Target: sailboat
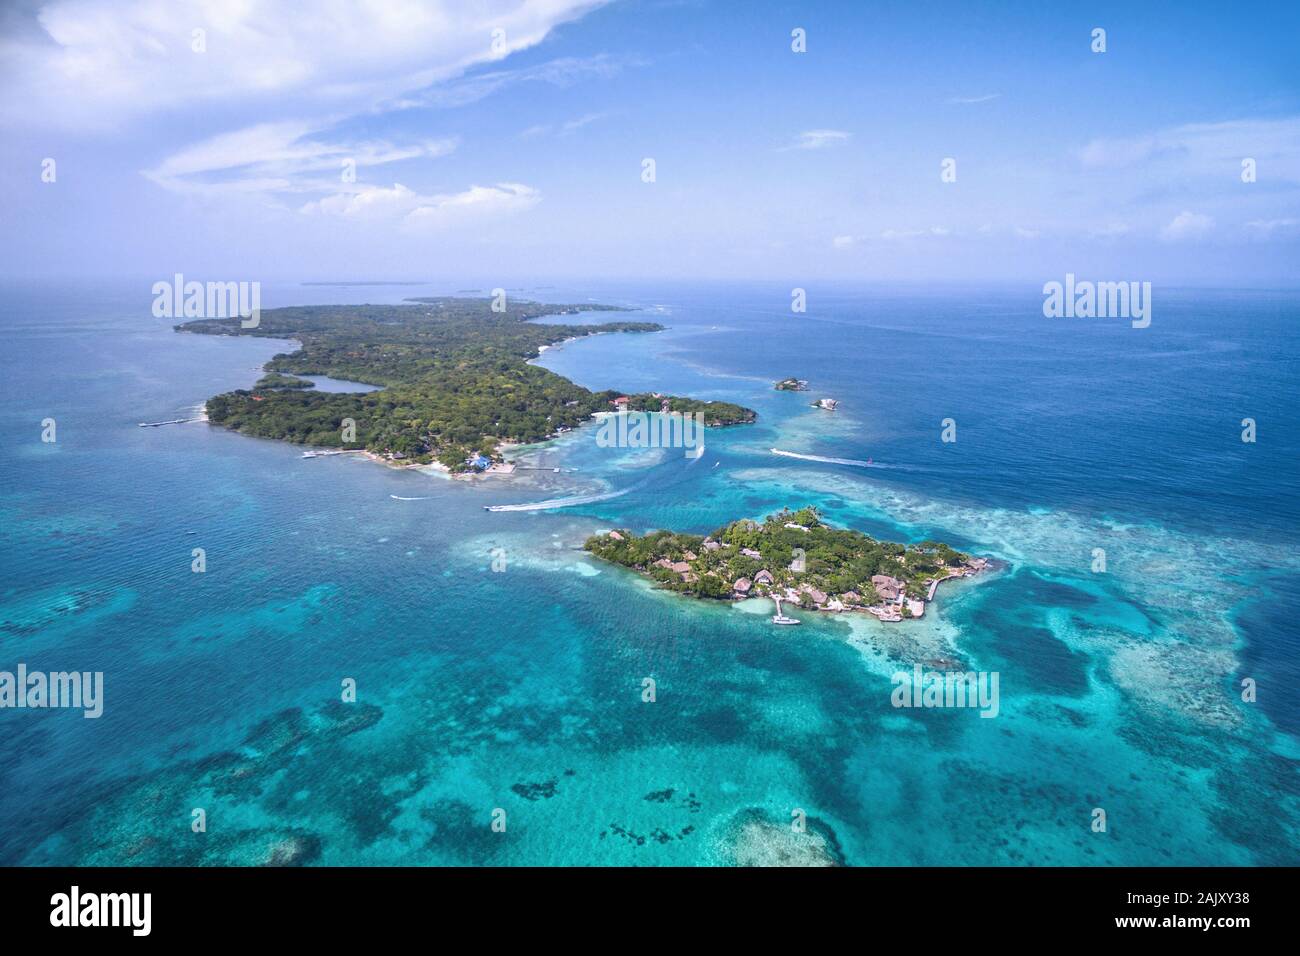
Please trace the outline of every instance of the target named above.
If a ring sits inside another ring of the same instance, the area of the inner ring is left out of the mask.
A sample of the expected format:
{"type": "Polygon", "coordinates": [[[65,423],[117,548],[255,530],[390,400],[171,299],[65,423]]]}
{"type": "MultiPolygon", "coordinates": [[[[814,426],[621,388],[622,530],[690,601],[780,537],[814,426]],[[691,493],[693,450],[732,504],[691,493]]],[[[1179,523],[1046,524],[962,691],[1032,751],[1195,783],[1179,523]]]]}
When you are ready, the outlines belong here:
{"type": "Polygon", "coordinates": [[[777,612],[772,618],[772,623],[779,625],[798,625],[802,623],[798,620],[784,615],[781,611],[781,598],[774,596],[773,599],[775,601],[777,612]]]}

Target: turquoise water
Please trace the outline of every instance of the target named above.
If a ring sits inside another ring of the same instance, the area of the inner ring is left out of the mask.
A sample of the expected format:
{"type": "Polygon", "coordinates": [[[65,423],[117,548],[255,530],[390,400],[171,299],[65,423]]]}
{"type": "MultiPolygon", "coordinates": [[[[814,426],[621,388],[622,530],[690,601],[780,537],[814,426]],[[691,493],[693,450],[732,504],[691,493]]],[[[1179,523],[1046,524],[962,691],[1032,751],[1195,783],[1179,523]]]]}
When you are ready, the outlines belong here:
{"type": "MultiPolygon", "coordinates": [[[[0,863],[261,863],[273,858],[329,864],[700,864],[834,859],[853,864],[1273,864],[1297,862],[1298,533],[1297,295],[1293,293],[1168,290],[1149,328],[1043,319],[1036,288],[811,290],[808,315],[789,314],[789,289],[716,285],[519,290],[538,299],[636,304],[670,329],[650,336],[600,336],[550,349],[540,363],[595,389],[660,390],[740,402],[760,411],[758,425],[709,432],[706,453],[598,448],[591,428],[525,451],[516,476],[464,482],[344,456],[303,461],[299,449],[194,423],[141,430],[135,423],[185,417],[210,394],[255,382],[262,363],[292,343],[181,335],[150,315],[149,282],[8,288],[4,308],[0,668],[104,670],[105,716],[90,721],[71,711],[0,711],[0,863]],[[832,522],[897,539],[943,538],[1001,563],[980,581],[944,585],[923,621],[893,624],[806,615],[801,628],[773,629],[765,606],[701,604],[654,591],[633,575],[588,561],[579,545],[593,530],[618,526],[702,531],[787,505],[817,504],[832,522]],[[893,709],[891,673],[944,655],[1001,675],[1001,712],[893,709]],[[769,448],[873,463],[871,469],[776,457],[769,448]],[[790,374],[811,380],[812,393],[774,393],[770,382],[790,374]],[[483,505],[550,502],[561,507],[487,513],[483,505]],[[1240,442],[1240,419],[1258,420],[1259,442],[1240,442]],[[807,407],[822,394],[842,400],[835,414],[807,407]],[[1241,678],[1257,680],[1258,702],[1240,700],[1241,678]],[[57,420],[58,442],[39,441],[43,418],[57,420]],[[957,421],[957,443],[939,441],[942,419],[957,421]],[[1106,549],[1107,573],[1091,573],[1092,549],[1106,549]],[[190,572],[192,548],[206,550],[207,572],[190,572]],[[342,679],[356,680],[357,702],[340,703],[342,679]],[[206,810],[207,833],[191,832],[193,808],[206,810]],[[1093,808],[1106,810],[1107,833],[1091,831],[1093,808]],[[791,834],[794,812],[807,814],[808,834],[791,834]],[[656,700],[642,701],[643,679],[656,681],[656,700]]],[[[444,288],[264,287],[265,306],[331,301],[387,301],[475,286],[464,279],[444,288]]]]}

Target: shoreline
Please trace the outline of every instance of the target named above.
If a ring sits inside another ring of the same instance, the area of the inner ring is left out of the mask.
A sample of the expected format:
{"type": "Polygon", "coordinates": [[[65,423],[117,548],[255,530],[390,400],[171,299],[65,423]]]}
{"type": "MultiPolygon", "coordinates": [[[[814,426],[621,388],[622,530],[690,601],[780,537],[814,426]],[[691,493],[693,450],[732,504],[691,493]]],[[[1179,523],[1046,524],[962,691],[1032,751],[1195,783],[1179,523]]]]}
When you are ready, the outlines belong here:
{"type": "MultiPolygon", "coordinates": [[[[651,591],[697,602],[702,605],[735,608],[752,601],[769,601],[780,614],[787,614],[776,603],[778,599],[786,605],[793,605],[791,613],[798,611],[820,615],[864,617],[873,618],[883,624],[907,621],[915,622],[924,620],[924,612],[907,617],[890,614],[878,606],[859,605],[838,607],[819,605],[807,607],[798,604],[797,592],[792,598],[790,591],[779,595],[768,593],[735,595],[719,598],[679,591],[665,586],[644,570],[624,565],[593,553],[592,556],[602,563],[623,569],[651,591]]],[[[928,593],[934,595],[939,584],[953,579],[972,580],[999,570],[1003,563],[991,558],[976,558],[984,564],[962,573],[951,573],[928,583],[928,593]]],[[[935,600],[931,595],[922,602],[927,609],[935,600]]]]}
{"type": "MultiPolygon", "coordinates": [[[[412,445],[382,441],[380,448],[372,447],[373,434],[359,447],[306,445],[305,457],[348,451],[360,452],[369,459],[398,469],[427,467],[429,471],[459,479],[495,477],[515,474],[520,465],[507,457],[519,440],[504,441],[486,433],[476,442],[448,442],[433,431],[412,445]]],[[[535,329],[545,329],[547,339],[556,331],[563,336],[533,346],[532,355],[518,354],[520,365],[536,364],[547,352],[579,340],[614,333],[665,331],[658,323],[638,322],[584,326],[565,325],[560,319],[573,314],[602,311],[635,312],[635,307],[552,307],[551,303],[527,303],[537,314],[523,314],[518,321],[535,329]]],[[[221,407],[212,412],[213,397],[205,401],[205,420],[241,434],[246,420],[260,421],[257,401],[268,401],[283,389],[258,390],[255,385],[215,396],[222,400],[221,407]]],[[[581,394],[574,400],[565,402],[566,409],[555,417],[554,427],[529,444],[543,446],[569,432],[600,420],[604,395],[571,382],[581,394]],[[581,406],[570,413],[567,406],[581,406]]],[[[261,375],[305,376],[292,368],[291,356],[302,356],[316,347],[315,339],[299,330],[276,330],[270,335],[255,336],[285,346],[283,351],[265,360],[255,370],[261,375]]],[[[705,410],[682,414],[711,415],[716,426],[753,422],[757,413],[722,401],[710,411],[715,402],[662,395],[663,412],[669,409],[670,401],[705,410]]],[[[209,330],[204,320],[173,325],[173,332],[203,333],[238,338],[245,334],[240,329],[223,327],[209,330]]],[[[337,381],[369,391],[381,392],[398,386],[393,380],[378,383],[352,371],[346,380],[338,376],[337,381]]],[[[334,332],[327,306],[319,307],[325,316],[316,337],[330,343],[342,333],[334,332]]],[[[281,429],[256,436],[294,443],[291,429],[281,429]]],[[[408,299],[401,305],[419,309],[442,301],[434,299],[408,299]]],[[[661,398],[658,392],[637,398],[637,406],[658,405],[661,398]]],[[[453,310],[446,321],[458,329],[466,324],[466,318],[453,310]]],[[[322,366],[312,373],[333,380],[340,374],[322,366]]],[[[630,400],[621,397],[608,403],[624,411],[630,400]]],[[[305,414],[296,405],[283,413],[291,418],[305,414]]],[[[520,433],[527,438],[542,428],[524,428],[520,433]]],[[[551,414],[541,424],[543,428],[552,423],[551,414]]],[[[354,391],[350,389],[331,389],[330,393],[354,391]]],[[[616,390],[606,389],[602,393],[617,394],[616,390]]]]}
{"type": "Polygon", "coordinates": [[[780,609],[782,600],[800,610],[832,613],[863,612],[889,623],[923,618],[942,581],[974,577],[996,566],[993,559],[969,555],[932,539],[909,545],[881,540],[850,528],[835,528],[825,523],[816,508],[806,507],[795,510],[786,507],[759,520],[740,517],[706,535],[660,529],[641,535],[619,527],[587,538],[583,549],[599,560],[628,569],[674,593],[708,601],[738,603],[763,597],[777,604],[773,624],[798,624],[780,609]]]}

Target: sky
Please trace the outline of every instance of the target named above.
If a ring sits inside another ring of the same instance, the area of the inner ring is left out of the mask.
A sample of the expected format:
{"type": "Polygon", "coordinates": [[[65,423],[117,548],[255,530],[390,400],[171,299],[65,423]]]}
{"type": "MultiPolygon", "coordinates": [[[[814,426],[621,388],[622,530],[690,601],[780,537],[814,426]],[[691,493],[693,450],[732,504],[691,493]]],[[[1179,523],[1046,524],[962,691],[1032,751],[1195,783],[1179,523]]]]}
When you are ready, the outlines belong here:
{"type": "Polygon", "coordinates": [[[222,0],[16,0],[0,13],[0,277],[187,276],[204,281],[406,280],[513,286],[529,280],[602,278],[929,281],[1096,279],[1235,286],[1300,286],[1300,3],[774,2],[763,0],[222,0]]]}

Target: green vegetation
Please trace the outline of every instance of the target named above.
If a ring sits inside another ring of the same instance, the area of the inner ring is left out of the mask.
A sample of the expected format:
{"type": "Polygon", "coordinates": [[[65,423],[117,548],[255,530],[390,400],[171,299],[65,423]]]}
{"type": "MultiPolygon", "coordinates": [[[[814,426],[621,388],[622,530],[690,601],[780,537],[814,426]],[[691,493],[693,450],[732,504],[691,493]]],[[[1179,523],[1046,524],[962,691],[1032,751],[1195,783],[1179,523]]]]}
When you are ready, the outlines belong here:
{"type": "MultiPolygon", "coordinates": [[[[189,321],[175,327],[184,332],[297,339],[303,348],[273,357],[267,369],[286,375],[320,375],[381,386],[371,393],[323,393],[261,381],[255,388],[217,395],[206,403],[210,421],[250,435],[322,446],[356,448],[419,462],[437,461],[458,470],[473,452],[496,456],[499,443],[533,443],[585,422],[594,412],[612,410],[617,391],[591,392],[558,375],[528,363],[543,346],[595,333],[660,331],[663,326],[645,321],[576,325],[529,322],[544,315],[626,310],[601,305],[549,305],[531,302],[511,302],[504,312],[493,312],[490,299],[440,298],[411,300],[409,305],[317,306],[263,310],[257,329],[243,329],[238,318],[189,321]],[[354,433],[345,429],[346,419],[355,423],[354,433]]],[[[723,425],[754,421],[755,412],[736,405],[668,396],[672,411],[705,412],[707,424],[723,425]]],[[[629,408],[659,411],[663,399],[649,394],[627,395],[629,408]]]]}
{"type": "Polygon", "coordinates": [[[845,607],[881,606],[901,602],[901,596],[925,600],[930,581],[967,573],[983,564],[941,542],[927,541],[912,546],[880,541],[858,531],[829,528],[814,507],[783,511],[758,522],[742,518],[706,536],[657,531],[639,537],[626,529],[588,538],[584,547],[597,557],[643,572],[669,589],[701,597],[720,598],[799,592],[798,602],[805,607],[822,607],[837,599],[845,607]]]}
{"type": "Polygon", "coordinates": [[[791,391],[808,391],[808,381],[790,377],[775,383],[774,387],[776,390],[791,391]]]}
{"type": "Polygon", "coordinates": [[[315,387],[315,383],[298,377],[281,374],[277,372],[271,372],[259,380],[253,387],[253,392],[261,392],[270,390],[287,388],[298,389],[309,389],[315,387]]]}

